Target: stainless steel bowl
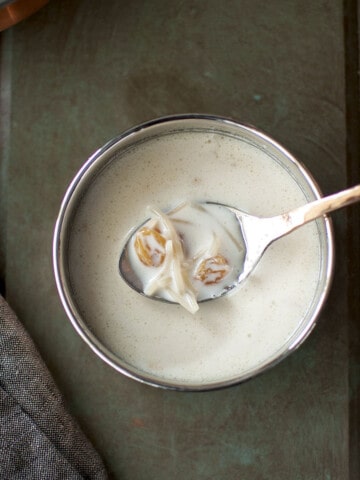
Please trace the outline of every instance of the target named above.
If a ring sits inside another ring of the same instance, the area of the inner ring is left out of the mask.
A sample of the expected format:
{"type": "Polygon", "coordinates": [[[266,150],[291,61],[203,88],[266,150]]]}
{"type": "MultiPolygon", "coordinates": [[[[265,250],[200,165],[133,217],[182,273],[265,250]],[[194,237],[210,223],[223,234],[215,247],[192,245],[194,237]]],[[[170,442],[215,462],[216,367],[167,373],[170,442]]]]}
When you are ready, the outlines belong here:
{"type": "MultiPolygon", "coordinates": [[[[77,235],[74,231],[74,220],[81,205],[85,202],[95,183],[102,174],[122,162],[123,155],[150,140],[178,132],[214,132],[240,139],[267,154],[271,160],[277,163],[293,179],[308,201],[318,198],[322,195],[316,183],[307,169],[279,144],[257,129],[240,124],[229,119],[209,115],[189,114],[165,117],[148,122],[131,129],[111,141],[92,155],[85,163],[71,183],[64,197],[56,224],[53,245],[53,263],[57,287],[65,311],[76,331],[98,356],[118,371],[127,376],[153,386],[185,391],[211,390],[239,383],[264,371],[281,361],[301,344],[312,330],[329,291],[332,275],[334,256],[334,248],[332,227],[329,218],[324,217],[316,221],[320,256],[319,278],[313,292],[312,299],[306,307],[306,315],[299,323],[298,327],[278,349],[257,365],[228,377],[209,381],[191,381],[187,382],[164,376],[159,372],[147,371],[122,356],[121,351],[116,351],[102,335],[89,319],[83,306],[78,299],[81,286],[73,282],[70,274],[73,258],[70,254],[69,246],[72,235],[77,235]]],[[[105,313],[101,321],[105,323],[109,321],[105,313]]],[[[87,227],[91,232],[91,221],[87,227]]],[[[116,264],[118,257],[113,259],[116,264]]]]}

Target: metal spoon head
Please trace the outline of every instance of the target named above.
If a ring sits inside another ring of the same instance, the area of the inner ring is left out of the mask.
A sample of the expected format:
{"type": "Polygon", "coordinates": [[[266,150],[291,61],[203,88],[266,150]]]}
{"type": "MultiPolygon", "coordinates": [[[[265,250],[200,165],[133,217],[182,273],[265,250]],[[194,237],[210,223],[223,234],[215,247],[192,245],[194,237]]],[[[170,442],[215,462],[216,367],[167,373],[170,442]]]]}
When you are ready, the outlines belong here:
{"type": "MultiPolygon", "coordinates": [[[[144,291],[143,281],[134,270],[129,259],[129,243],[132,238],[129,238],[124,247],[121,253],[119,261],[119,271],[120,275],[127,285],[139,294],[149,299],[171,304],[176,304],[178,303],[156,294],[152,295],[147,295],[144,291]]],[[[232,292],[239,284],[238,278],[237,281],[225,286],[218,294],[196,300],[199,304],[220,298],[232,292]]],[[[245,278],[239,280],[242,282],[245,278]]]]}
{"type": "MultiPolygon", "coordinates": [[[[133,289],[138,293],[151,299],[169,303],[178,303],[156,294],[148,295],[144,292],[143,278],[136,271],[133,267],[132,260],[131,251],[133,251],[134,237],[136,233],[149,221],[147,220],[138,227],[132,230],[125,244],[120,256],[119,263],[119,272],[124,281],[133,289]]],[[[240,278],[243,272],[243,255],[237,259],[237,264],[233,274],[229,278],[228,283],[223,283],[219,289],[209,289],[209,293],[205,290],[206,294],[204,296],[204,290],[199,296],[197,300],[198,304],[219,298],[230,293],[238,286],[240,278]]],[[[230,237],[237,250],[244,250],[244,245],[240,225],[234,211],[230,207],[214,202],[206,202],[198,204],[196,208],[201,208],[205,207],[213,213],[231,216],[232,221],[237,231],[231,235],[225,230],[230,237]]]]}

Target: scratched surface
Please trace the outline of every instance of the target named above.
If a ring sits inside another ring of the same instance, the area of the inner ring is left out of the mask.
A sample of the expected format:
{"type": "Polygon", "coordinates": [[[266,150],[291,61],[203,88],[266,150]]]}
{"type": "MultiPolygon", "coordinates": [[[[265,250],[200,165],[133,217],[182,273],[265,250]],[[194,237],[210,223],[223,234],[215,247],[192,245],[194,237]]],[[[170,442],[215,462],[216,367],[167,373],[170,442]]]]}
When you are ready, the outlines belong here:
{"type": "Polygon", "coordinates": [[[345,59],[342,1],[327,0],[267,0],[181,1],[53,0],[40,12],[1,35],[2,99],[1,267],[7,298],[31,334],[66,399],[70,409],[103,458],[112,479],[227,479],[328,480],[358,478],[357,463],[350,459],[358,433],[351,423],[349,376],[358,389],[349,358],[350,326],[349,289],[347,267],[351,253],[346,212],[333,214],[338,251],[333,287],[317,328],[302,347],[274,369],[245,384],[220,391],[197,394],[170,392],[147,387],[121,376],[99,360],[75,333],[62,309],[56,293],[51,264],[51,246],[53,226],[64,191],[77,170],[94,150],[122,131],[138,123],[166,114],[190,112],[221,114],[259,127],[281,142],[310,169],[325,194],[351,186],[346,158],[345,59]]]}

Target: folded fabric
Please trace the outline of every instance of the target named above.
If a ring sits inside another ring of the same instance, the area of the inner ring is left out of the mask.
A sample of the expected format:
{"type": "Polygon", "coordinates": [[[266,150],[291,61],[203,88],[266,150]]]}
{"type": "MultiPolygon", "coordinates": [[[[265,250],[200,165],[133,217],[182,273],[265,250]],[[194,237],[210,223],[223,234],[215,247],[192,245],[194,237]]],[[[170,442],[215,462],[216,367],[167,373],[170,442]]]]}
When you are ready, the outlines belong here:
{"type": "Polygon", "coordinates": [[[0,479],[38,480],[43,479],[59,480],[78,479],[104,479],[108,478],[102,461],[74,419],[66,410],[63,399],[48,370],[29,336],[4,299],[0,295],[0,479]]]}

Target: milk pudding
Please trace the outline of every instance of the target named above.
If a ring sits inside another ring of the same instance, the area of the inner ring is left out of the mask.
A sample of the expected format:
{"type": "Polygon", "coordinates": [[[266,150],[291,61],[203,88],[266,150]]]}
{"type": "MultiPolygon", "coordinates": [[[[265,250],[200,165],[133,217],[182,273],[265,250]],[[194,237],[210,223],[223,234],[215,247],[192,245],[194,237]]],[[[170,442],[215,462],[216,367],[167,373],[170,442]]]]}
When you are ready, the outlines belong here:
{"type": "Polygon", "coordinates": [[[129,261],[125,267],[130,267],[140,281],[145,295],[161,298],[180,304],[191,313],[196,313],[199,308],[197,301],[217,297],[228,291],[235,285],[242,270],[245,248],[241,230],[234,214],[219,204],[203,204],[184,202],[166,214],[150,207],[152,218],[132,234],[126,245],[125,251],[129,261]]]}
{"type": "MultiPolygon", "coordinates": [[[[76,329],[102,358],[120,371],[148,383],[177,388],[204,389],[231,384],[252,376],[275,363],[300,343],[312,328],[329,284],[328,279],[331,262],[331,233],[327,219],[322,218],[306,225],[271,245],[250,277],[229,295],[201,304],[195,315],[181,306],[149,299],[130,288],[119,274],[119,256],[134,227],[142,225],[147,218],[158,221],[159,212],[167,212],[180,235],[189,235],[195,240],[185,248],[185,259],[199,257],[194,267],[198,272],[198,281],[203,285],[206,266],[201,271],[201,261],[209,257],[224,257],[231,270],[236,264],[236,255],[242,254],[229,235],[223,246],[215,237],[224,237],[217,220],[192,217],[194,222],[214,222],[212,238],[203,235],[204,227],[192,228],[184,221],[185,213],[178,205],[203,205],[205,201],[228,205],[258,216],[273,216],[290,210],[316,198],[316,188],[308,176],[289,155],[265,136],[244,127],[200,119],[180,121],[156,124],[115,141],[96,154],[80,172],[70,188],[63,213],[60,240],[58,245],[63,283],[62,299],[76,329]],[[153,209],[148,216],[145,207],[150,205],[153,209]]],[[[156,236],[149,243],[159,247],[155,257],[150,257],[150,262],[161,265],[165,260],[167,242],[156,236]]],[[[141,241],[147,242],[145,231],[141,241]]],[[[234,228],[228,225],[228,234],[234,228]]]]}

